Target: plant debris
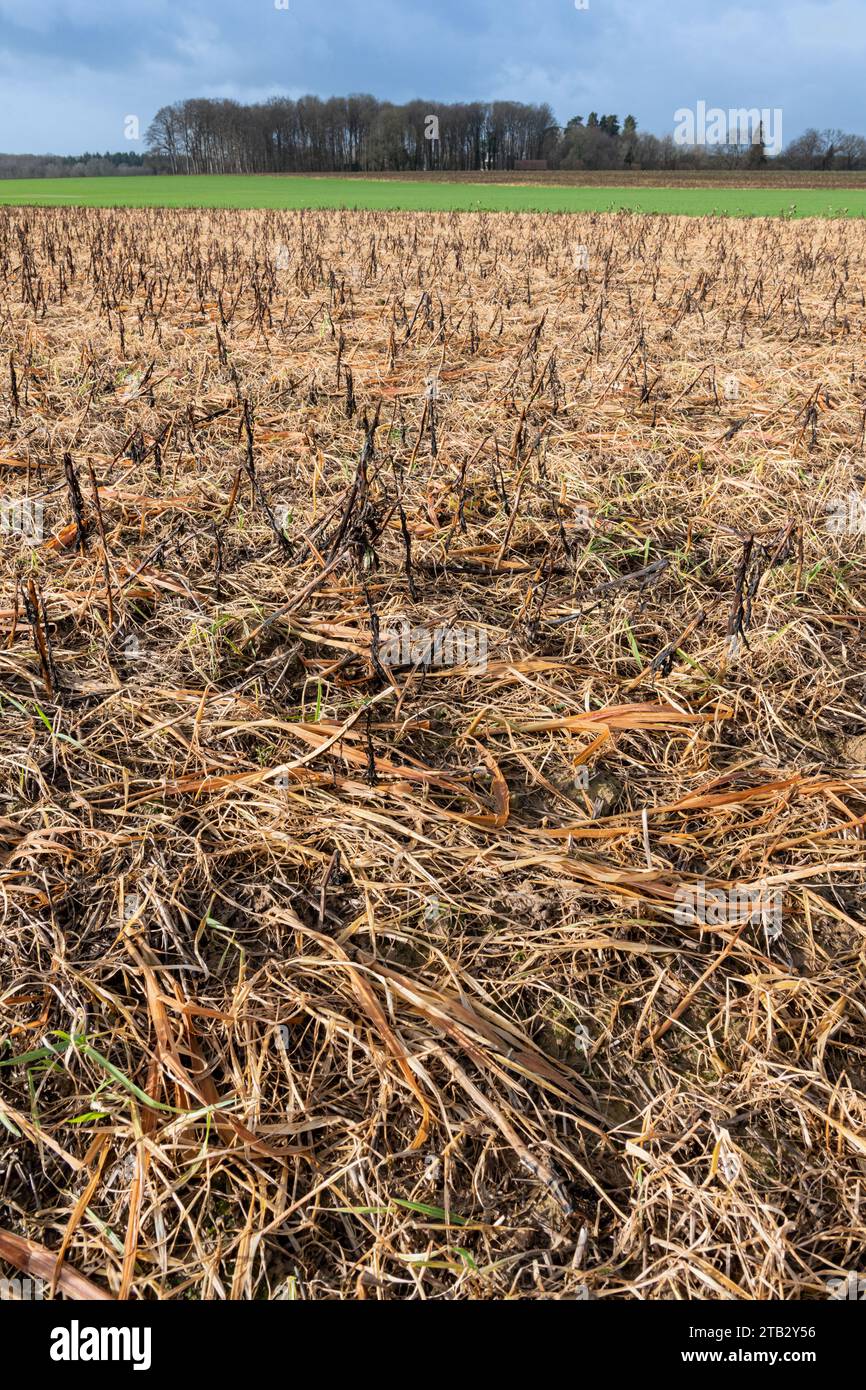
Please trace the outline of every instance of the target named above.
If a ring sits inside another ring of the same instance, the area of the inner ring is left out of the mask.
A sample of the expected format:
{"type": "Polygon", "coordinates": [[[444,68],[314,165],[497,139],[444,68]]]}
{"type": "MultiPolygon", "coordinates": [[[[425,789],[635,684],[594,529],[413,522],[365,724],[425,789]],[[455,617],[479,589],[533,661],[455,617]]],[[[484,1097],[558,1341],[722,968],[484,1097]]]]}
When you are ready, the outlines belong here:
{"type": "Polygon", "coordinates": [[[0,1125],[0,1262],[44,1275],[60,1294],[142,1299],[826,1298],[827,1281],[862,1265],[866,1149],[864,535],[855,525],[866,479],[865,248],[857,221],[695,221],[624,214],[584,217],[1,208],[0,229],[0,491],[10,522],[0,534],[0,1125]]]}

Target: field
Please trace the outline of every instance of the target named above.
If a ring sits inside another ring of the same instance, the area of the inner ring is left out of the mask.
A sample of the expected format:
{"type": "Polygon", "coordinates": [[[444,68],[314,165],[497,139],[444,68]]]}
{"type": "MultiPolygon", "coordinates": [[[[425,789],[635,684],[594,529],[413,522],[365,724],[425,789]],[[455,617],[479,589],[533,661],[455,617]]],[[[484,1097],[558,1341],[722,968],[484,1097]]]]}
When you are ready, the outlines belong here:
{"type": "Polygon", "coordinates": [[[484,176],[415,179],[319,176],[142,176],[13,180],[0,180],[0,204],[29,205],[273,209],[349,209],[429,211],[532,211],[565,213],[627,211],[651,214],[811,217],[866,216],[866,191],[862,177],[855,174],[845,178],[793,175],[783,184],[760,177],[747,189],[722,178],[706,179],[697,184],[660,173],[619,186],[607,176],[522,176],[526,182],[484,176]]]}
{"type": "Polygon", "coordinates": [[[866,667],[864,562],[866,243],[852,222],[340,212],[35,209],[0,209],[0,720],[0,1123],[0,1271],[29,1270],[71,1296],[147,1299],[826,1299],[829,1281],[863,1267],[866,1019],[863,1002],[866,667]]]}

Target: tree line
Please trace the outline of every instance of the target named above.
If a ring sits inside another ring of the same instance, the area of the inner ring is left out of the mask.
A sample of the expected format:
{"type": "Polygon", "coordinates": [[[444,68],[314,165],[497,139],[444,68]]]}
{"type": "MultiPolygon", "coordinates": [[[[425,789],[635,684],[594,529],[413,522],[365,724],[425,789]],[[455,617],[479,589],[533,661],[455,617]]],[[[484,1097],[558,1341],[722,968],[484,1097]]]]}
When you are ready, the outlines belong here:
{"type": "Polygon", "coordinates": [[[72,156],[0,155],[0,178],[75,175],[175,173],[214,174],[394,172],[511,170],[522,160],[543,160],[553,170],[678,170],[765,166],[801,170],[866,170],[866,139],[837,130],[809,130],[771,159],[760,144],[692,147],[678,145],[671,134],[661,137],[640,130],[635,117],[591,112],[559,126],[549,105],[503,101],[448,104],[417,100],[400,105],[359,94],[323,100],[313,95],[295,100],[279,97],[251,105],[225,99],[189,98],[160,108],[146,134],[147,152],[72,156]]]}
{"type": "Polygon", "coordinates": [[[417,100],[398,106],[364,94],[326,100],[311,96],[296,100],[278,97],[248,106],[231,100],[198,99],[179,102],[158,111],[147,133],[148,150],[174,173],[224,173],[343,172],[509,169],[522,159],[554,159],[561,136],[550,107],[512,102],[440,104],[417,100]]]}
{"type": "Polygon", "coordinates": [[[662,138],[640,131],[634,115],[599,114],[577,115],[560,128],[549,105],[507,101],[446,104],[417,100],[399,106],[364,94],[323,100],[312,95],[295,100],[280,97],[249,105],[226,99],[196,99],[160,108],[147,132],[148,155],[158,168],[175,173],[399,172],[509,170],[522,160],[544,160],[551,169],[575,170],[708,168],[764,165],[802,170],[866,169],[866,139],[840,131],[811,129],[771,160],[760,144],[690,147],[678,145],[670,133],[662,138]]]}
{"type": "Polygon", "coordinates": [[[0,154],[0,178],[65,177],[87,177],[107,175],[144,174],[156,172],[150,156],[135,152],[125,151],[101,154],[86,152],[80,155],[60,156],[56,155],[10,154],[0,154]]]}

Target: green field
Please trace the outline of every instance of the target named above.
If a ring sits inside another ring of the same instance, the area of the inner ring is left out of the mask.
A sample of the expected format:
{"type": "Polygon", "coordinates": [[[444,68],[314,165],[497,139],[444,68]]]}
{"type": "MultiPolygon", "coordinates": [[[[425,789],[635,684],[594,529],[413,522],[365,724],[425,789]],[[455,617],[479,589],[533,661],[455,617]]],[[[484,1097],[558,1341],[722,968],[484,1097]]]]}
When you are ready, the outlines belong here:
{"type": "Polygon", "coordinates": [[[462,210],[574,212],[628,210],[638,212],[701,216],[715,213],[736,216],[866,216],[866,189],[838,188],[823,189],[636,187],[575,187],[482,183],[458,183],[292,176],[127,176],[123,177],[8,180],[0,181],[0,204],[62,206],[127,207],[352,208],[395,210],[462,210]]]}

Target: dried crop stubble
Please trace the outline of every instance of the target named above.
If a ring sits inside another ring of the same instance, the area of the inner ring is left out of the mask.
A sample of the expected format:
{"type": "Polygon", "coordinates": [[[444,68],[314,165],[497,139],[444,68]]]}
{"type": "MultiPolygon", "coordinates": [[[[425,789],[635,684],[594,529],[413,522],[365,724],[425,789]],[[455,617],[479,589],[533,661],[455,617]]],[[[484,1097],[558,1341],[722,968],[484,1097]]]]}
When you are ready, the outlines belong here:
{"type": "Polygon", "coordinates": [[[371,1298],[826,1297],[826,1279],[862,1264],[864,1131],[863,886],[863,535],[828,526],[828,507],[863,491],[865,254],[856,225],[637,218],[3,210],[0,214],[0,488],[44,503],[44,539],[3,534],[0,638],[3,744],[2,834],[0,1258],[82,1277],[116,1297],[371,1298]],[[399,622],[485,637],[486,665],[384,665],[383,641],[399,622]],[[756,921],[682,919],[682,891],[764,883],[784,898],[781,934],[756,921]]]}

